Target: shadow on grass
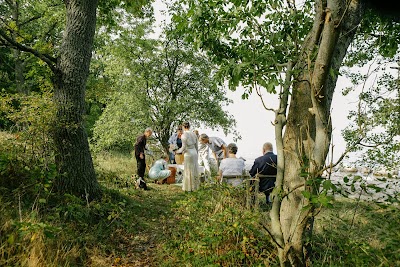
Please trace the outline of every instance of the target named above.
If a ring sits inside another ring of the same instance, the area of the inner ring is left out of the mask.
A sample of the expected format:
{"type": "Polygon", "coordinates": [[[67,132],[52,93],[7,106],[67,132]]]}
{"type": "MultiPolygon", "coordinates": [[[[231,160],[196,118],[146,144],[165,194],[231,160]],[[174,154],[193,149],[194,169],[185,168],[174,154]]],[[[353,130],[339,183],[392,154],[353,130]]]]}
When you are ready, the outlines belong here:
{"type": "Polygon", "coordinates": [[[164,237],[160,228],[171,213],[171,206],[183,197],[181,190],[173,186],[150,184],[150,191],[141,191],[131,188],[110,188],[102,187],[103,194],[101,199],[88,203],[84,200],[68,194],[62,196],[55,194],[48,195],[47,201],[32,203],[33,196],[28,196],[31,192],[26,192],[20,197],[3,187],[0,198],[2,206],[0,223],[4,226],[0,229],[1,255],[0,266],[23,266],[36,259],[36,266],[142,266],[147,264],[151,265],[153,250],[164,237]],[[33,257],[32,252],[42,256],[38,258],[33,257]]]}

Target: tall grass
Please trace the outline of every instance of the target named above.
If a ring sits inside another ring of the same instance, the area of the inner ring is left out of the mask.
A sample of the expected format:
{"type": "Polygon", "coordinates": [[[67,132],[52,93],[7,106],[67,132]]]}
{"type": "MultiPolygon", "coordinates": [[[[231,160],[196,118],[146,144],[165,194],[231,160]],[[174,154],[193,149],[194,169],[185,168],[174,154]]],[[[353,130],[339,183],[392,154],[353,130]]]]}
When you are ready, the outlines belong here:
{"type": "Polygon", "coordinates": [[[314,247],[314,261],[316,266],[400,266],[400,214],[398,205],[379,205],[369,202],[362,201],[358,203],[354,200],[342,199],[334,203],[334,208],[325,211],[316,217],[314,237],[313,243],[314,247]]]}
{"type": "MultiPolygon", "coordinates": [[[[98,178],[103,188],[103,195],[101,199],[88,203],[84,200],[67,194],[62,196],[52,192],[52,181],[54,171],[52,163],[33,160],[25,148],[24,142],[9,134],[0,135],[0,237],[0,266],[166,266],[279,266],[275,248],[261,224],[268,224],[268,212],[262,209],[253,212],[246,210],[243,190],[219,185],[205,185],[197,192],[185,193],[176,185],[149,184],[150,191],[135,190],[130,182],[136,170],[136,163],[132,155],[117,153],[96,154],[94,160],[98,178]]],[[[387,206],[341,199],[335,203],[333,208],[324,210],[316,217],[312,245],[314,266],[400,266],[400,216],[399,207],[394,205],[387,206]]]]}
{"type": "Polygon", "coordinates": [[[174,216],[172,226],[165,233],[169,240],[163,243],[161,251],[158,255],[160,266],[268,266],[277,264],[276,250],[260,224],[263,220],[261,212],[253,212],[246,209],[243,189],[217,185],[206,185],[201,190],[187,194],[186,198],[176,204],[174,210],[174,216]]]}

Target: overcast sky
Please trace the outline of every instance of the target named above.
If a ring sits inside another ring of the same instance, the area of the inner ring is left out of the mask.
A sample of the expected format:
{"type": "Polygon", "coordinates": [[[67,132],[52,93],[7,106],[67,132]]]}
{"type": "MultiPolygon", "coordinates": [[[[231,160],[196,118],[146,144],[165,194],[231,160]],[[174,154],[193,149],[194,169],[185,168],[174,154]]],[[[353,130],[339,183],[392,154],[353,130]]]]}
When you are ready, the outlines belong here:
{"type": "MultiPolygon", "coordinates": [[[[238,156],[242,156],[243,158],[252,160],[261,155],[262,145],[268,141],[275,144],[274,126],[270,123],[274,120],[274,112],[265,110],[259,97],[254,93],[246,100],[241,99],[242,89],[233,92],[229,90],[227,96],[233,100],[233,104],[230,105],[225,109],[236,118],[237,124],[236,130],[240,133],[242,139],[237,141],[238,149],[238,156]]],[[[349,85],[342,78],[338,82],[338,87],[334,96],[332,107],[333,135],[334,151],[334,158],[338,158],[344,151],[345,147],[345,143],[341,135],[341,131],[348,124],[347,115],[350,109],[354,109],[355,102],[350,101],[348,97],[342,97],[340,85],[349,85]]],[[[220,137],[227,143],[235,141],[231,135],[225,136],[222,131],[213,131],[210,129],[199,129],[200,133],[204,132],[211,136],[216,136],[220,137]]],[[[277,96],[273,95],[265,94],[264,98],[269,107],[275,109],[278,107],[278,103],[277,96]]]]}

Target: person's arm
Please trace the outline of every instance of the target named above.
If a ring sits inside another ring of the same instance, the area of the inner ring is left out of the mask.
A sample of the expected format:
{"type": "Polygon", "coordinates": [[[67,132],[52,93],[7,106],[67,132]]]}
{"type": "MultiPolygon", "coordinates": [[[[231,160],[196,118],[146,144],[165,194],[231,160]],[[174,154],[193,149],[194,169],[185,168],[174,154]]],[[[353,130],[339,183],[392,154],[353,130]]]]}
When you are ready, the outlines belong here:
{"type": "Polygon", "coordinates": [[[227,148],[225,144],[224,143],[221,147],[223,151],[224,156],[223,157],[223,158],[227,158],[228,153],[227,148]]]}
{"type": "Polygon", "coordinates": [[[218,174],[217,180],[221,183],[222,183],[222,177],[223,179],[222,174],[222,170],[220,170],[219,169],[218,174]]]}
{"type": "Polygon", "coordinates": [[[169,145],[176,143],[176,137],[175,139],[176,134],[174,133],[173,133],[168,140],[168,144],[171,144],[169,145]]]}
{"type": "Polygon", "coordinates": [[[177,154],[181,154],[185,152],[186,150],[187,142],[187,138],[186,134],[183,134],[181,138],[182,140],[182,147],[174,152],[177,154]]]}
{"type": "Polygon", "coordinates": [[[195,136],[195,147],[197,154],[199,151],[199,144],[197,136],[195,134],[194,138],[195,136]]]}
{"type": "Polygon", "coordinates": [[[254,163],[249,172],[250,176],[253,177],[257,174],[258,170],[259,166],[258,168],[257,160],[255,160],[254,163]]]}
{"type": "Polygon", "coordinates": [[[220,183],[222,183],[224,168],[225,170],[225,160],[222,160],[219,167],[218,174],[218,179],[220,183]]]}

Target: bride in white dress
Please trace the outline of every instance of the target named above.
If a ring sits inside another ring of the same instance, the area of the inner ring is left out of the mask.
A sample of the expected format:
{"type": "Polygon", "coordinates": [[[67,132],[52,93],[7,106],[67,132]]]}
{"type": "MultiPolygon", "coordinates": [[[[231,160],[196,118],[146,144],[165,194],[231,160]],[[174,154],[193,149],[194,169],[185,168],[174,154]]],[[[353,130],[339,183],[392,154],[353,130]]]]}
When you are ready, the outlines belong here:
{"type": "Polygon", "coordinates": [[[189,122],[185,122],[182,124],[184,132],[181,138],[182,142],[182,147],[175,152],[184,154],[184,163],[183,180],[183,184],[182,189],[185,191],[194,191],[198,189],[200,185],[198,159],[198,143],[196,134],[190,130],[190,126],[189,122]]]}

